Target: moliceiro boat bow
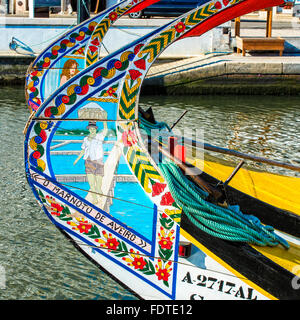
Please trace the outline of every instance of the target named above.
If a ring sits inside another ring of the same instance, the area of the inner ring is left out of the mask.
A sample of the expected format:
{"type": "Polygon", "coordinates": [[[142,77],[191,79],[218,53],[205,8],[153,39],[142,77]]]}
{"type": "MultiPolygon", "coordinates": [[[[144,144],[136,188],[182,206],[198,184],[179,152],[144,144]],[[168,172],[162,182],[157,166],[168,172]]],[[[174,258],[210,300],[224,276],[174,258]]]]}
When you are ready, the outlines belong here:
{"type": "MultiPolygon", "coordinates": [[[[165,123],[156,121],[150,109],[146,111],[139,108],[139,96],[143,80],[154,61],[168,46],[180,39],[200,35],[220,24],[252,11],[283,4],[284,0],[201,0],[198,7],[103,58],[87,63],[70,77],[59,83],[51,77],[41,83],[36,83],[39,93],[48,90],[48,94],[38,98],[40,103],[26,125],[24,151],[26,176],[34,194],[44,212],[59,230],[74,243],[75,247],[115,279],[141,299],[231,299],[248,300],[271,299],[299,299],[299,291],[293,286],[300,254],[299,247],[299,216],[297,212],[276,206],[230,186],[242,164],[233,173],[226,181],[216,177],[213,172],[197,172],[196,164],[185,156],[186,146],[174,143],[174,133],[165,123]],[[159,135],[151,136],[152,129],[158,130],[159,135]]],[[[116,7],[99,15],[113,21],[116,7]]],[[[66,59],[69,52],[56,48],[60,59],[66,59]]],[[[51,58],[47,52],[44,57],[51,67],[51,58]]],[[[93,42],[93,30],[86,41],[93,42]]],[[[30,67],[31,78],[35,64],[30,67]]],[[[41,77],[47,72],[45,65],[41,77]]]]}

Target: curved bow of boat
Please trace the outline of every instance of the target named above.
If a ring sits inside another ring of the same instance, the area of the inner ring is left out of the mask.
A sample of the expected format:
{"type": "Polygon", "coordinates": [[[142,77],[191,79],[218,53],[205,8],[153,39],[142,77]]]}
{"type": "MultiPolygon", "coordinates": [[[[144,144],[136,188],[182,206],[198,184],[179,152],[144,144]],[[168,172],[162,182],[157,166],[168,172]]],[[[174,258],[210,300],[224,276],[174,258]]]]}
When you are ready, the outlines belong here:
{"type": "Polygon", "coordinates": [[[129,13],[138,11],[160,0],[141,0],[135,1],[123,0],[93,17],[72,28],[54,41],[41,52],[29,66],[25,78],[25,93],[27,105],[31,113],[36,111],[43,102],[60,86],[77,73],[99,60],[101,45],[105,36],[113,24],[121,17],[129,13]],[[69,70],[74,69],[74,72],[69,70]]]}
{"type": "MultiPolygon", "coordinates": [[[[245,241],[233,241],[215,236],[199,228],[184,214],[183,205],[176,202],[176,195],[167,176],[159,168],[160,142],[156,143],[156,152],[150,154],[144,142],[145,134],[141,129],[145,123],[139,116],[138,99],[143,80],[150,67],[161,52],[174,42],[186,36],[198,35],[217,25],[242,14],[285,2],[277,0],[256,1],[252,0],[210,1],[203,0],[199,7],[87,67],[63,84],[45,100],[28,122],[25,140],[25,163],[27,179],[38,201],[49,218],[78,248],[98,265],[141,298],[152,299],[192,299],[197,298],[214,299],[275,299],[298,298],[299,294],[291,284],[296,272],[296,262],[300,255],[298,246],[290,241],[288,250],[279,245],[275,248],[258,247],[245,241]]],[[[276,212],[272,207],[247,198],[250,211],[276,212]]],[[[204,174],[195,178],[189,185],[194,187],[201,180],[210,192],[215,178],[204,174]]],[[[173,136],[165,125],[154,121],[149,125],[164,130],[166,136],[173,136]]],[[[209,202],[218,207],[219,203],[211,198],[209,202]]],[[[232,191],[239,201],[243,196],[232,191]]],[[[261,226],[263,230],[272,232],[270,228],[261,226]]],[[[284,240],[277,242],[286,245],[284,240]]]]}

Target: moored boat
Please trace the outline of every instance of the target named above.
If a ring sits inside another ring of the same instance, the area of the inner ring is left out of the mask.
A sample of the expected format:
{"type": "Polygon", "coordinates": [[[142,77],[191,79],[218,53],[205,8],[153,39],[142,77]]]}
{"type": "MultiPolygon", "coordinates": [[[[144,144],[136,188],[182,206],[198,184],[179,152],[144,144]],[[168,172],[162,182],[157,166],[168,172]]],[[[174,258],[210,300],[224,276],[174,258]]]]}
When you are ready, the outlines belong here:
{"type": "Polygon", "coordinates": [[[199,7],[83,69],[52,92],[32,115],[26,127],[25,148],[25,166],[28,181],[42,208],[52,222],[74,243],[76,247],[115,279],[142,299],[236,299],[245,300],[268,299],[299,299],[299,293],[296,289],[299,255],[299,215],[290,208],[281,208],[259,198],[223,183],[221,178],[216,178],[214,172],[197,172],[196,167],[184,155],[184,145],[176,144],[172,130],[162,122],[146,119],[148,113],[138,108],[138,99],[143,80],[148,70],[162,51],[174,42],[189,36],[197,36],[220,24],[243,14],[271,6],[283,4],[284,0],[245,0],[217,1],[202,1],[199,7]]]}

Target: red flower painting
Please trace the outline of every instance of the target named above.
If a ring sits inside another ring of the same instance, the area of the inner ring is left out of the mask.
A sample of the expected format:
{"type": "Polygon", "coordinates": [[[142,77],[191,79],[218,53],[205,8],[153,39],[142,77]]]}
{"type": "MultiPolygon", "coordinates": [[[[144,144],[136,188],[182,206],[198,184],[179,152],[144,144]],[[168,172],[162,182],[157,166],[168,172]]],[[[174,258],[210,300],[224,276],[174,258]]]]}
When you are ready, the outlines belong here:
{"type": "Polygon", "coordinates": [[[115,21],[118,17],[117,13],[116,12],[112,12],[109,14],[109,18],[111,21],[115,21]]]}
{"type": "Polygon", "coordinates": [[[166,192],[168,193],[164,194],[162,198],[160,203],[161,205],[165,205],[166,206],[171,205],[175,202],[170,192],[166,192]]]}
{"type": "Polygon", "coordinates": [[[167,269],[168,268],[161,269],[160,267],[156,273],[156,274],[158,278],[158,280],[168,281],[168,279],[170,275],[170,274],[167,269]]]}
{"type": "Polygon", "coordinates": [[[99,40],[97,39],[99,38],[96,38],[92,40],[91,43],[91,44],[95,46],[99,46],[100,44],[99,40]]]}
{"type": "Polygon", "coordinates": [[[82,233],[88,233],[89,231],[92,227],[92,225],[87,223],[87,221],[83,221],[85,222],[80,222],[78,226],[77,227],[81,234],[82,233]]]}
{"type": "Polygon", "coordinates": [[[220,9],[222,8],[222,5],[219,1],[215,3],[215,8],[219,10],[220,9]]]}
{"type": "Polygon", "coordinates": [[[89,46],[89,50],[93,53],[97,51],[99,49],[95,46],[89,46]]]}
{"type": "Polygon", "coordinates": [[[158,195],[162,193],[166,186],[167,185],[162,183],[156,182],[157,183],[153,184],[152,189],[152,195],[153,197],[158,195]]]}
{"type": "Polygon", "coordinates": [[[63,208],[61,205],[53,201],[52,203],[51,201],[51,214],[56,216],[60,216],[61,212],[62,212],[63,208]]]}
{"type": "Polygon", "coordinates": [[[144,59],[140,59],[134,62],[134,63],[137,68],[144,70],[146,69],[146,63],[144,59]]]}
{"type": "Polygon", "coordinates": [[[135,81],[137,79],[143,74],[137,70],[132,69],[130,70],[129,71],[129,72],[131,80],[135,81]]]}
{"type": "Polygon", "coordinates": [[[172,247],[173,243],[170,238],[171,237],[166,237],[168,238],[160,238],[162,239],[158,242],[162,249],[165,249],[170,250],[172,247]]]}
{"type": "Polygon", "coordinates": [[[136,270],[137,269],[143,270],[145,265],[146,265],[146,262],[143,257],[135,257],[133,262],[132,263],[132,264],[136,270]]]}
{"type": "Polygon", "coordinates": [[[106,245],[108,249],[112,250],[116,250],[119,244],[119,243],[116,238],[108,238],[106,243],[104,244],[106,245]]]}
{"type": "Polygon", "coordinates": [[[110,96],[114,96],[114,94],[116,91],[117,90],[111,87],[105,92],[110,96]]]}
{"type": "Polygon", "coordinates": [[[184,23],[182,22],[180,22],[174,26],[177,32],[180,33],[184,32],[184,31],[186,27],[184,23]]]}

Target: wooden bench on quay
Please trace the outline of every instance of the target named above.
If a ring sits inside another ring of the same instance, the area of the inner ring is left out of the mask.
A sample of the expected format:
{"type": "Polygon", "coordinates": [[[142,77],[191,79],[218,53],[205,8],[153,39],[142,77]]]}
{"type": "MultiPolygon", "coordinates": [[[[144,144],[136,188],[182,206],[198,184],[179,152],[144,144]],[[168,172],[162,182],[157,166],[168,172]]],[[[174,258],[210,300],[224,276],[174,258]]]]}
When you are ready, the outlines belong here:
{"type": "Polygon", "coordinates": [[[245,56],[246,50],[253,51],[279,51],[279,55],[282,56],[284,49],[284,44],[285,40],[281,38],[274,38],[270,37],[262,38],[246,37],[242,37],[236,36],[236,39],[237,53],[241,53],[242,50],[242,55],[245,56]]]}

